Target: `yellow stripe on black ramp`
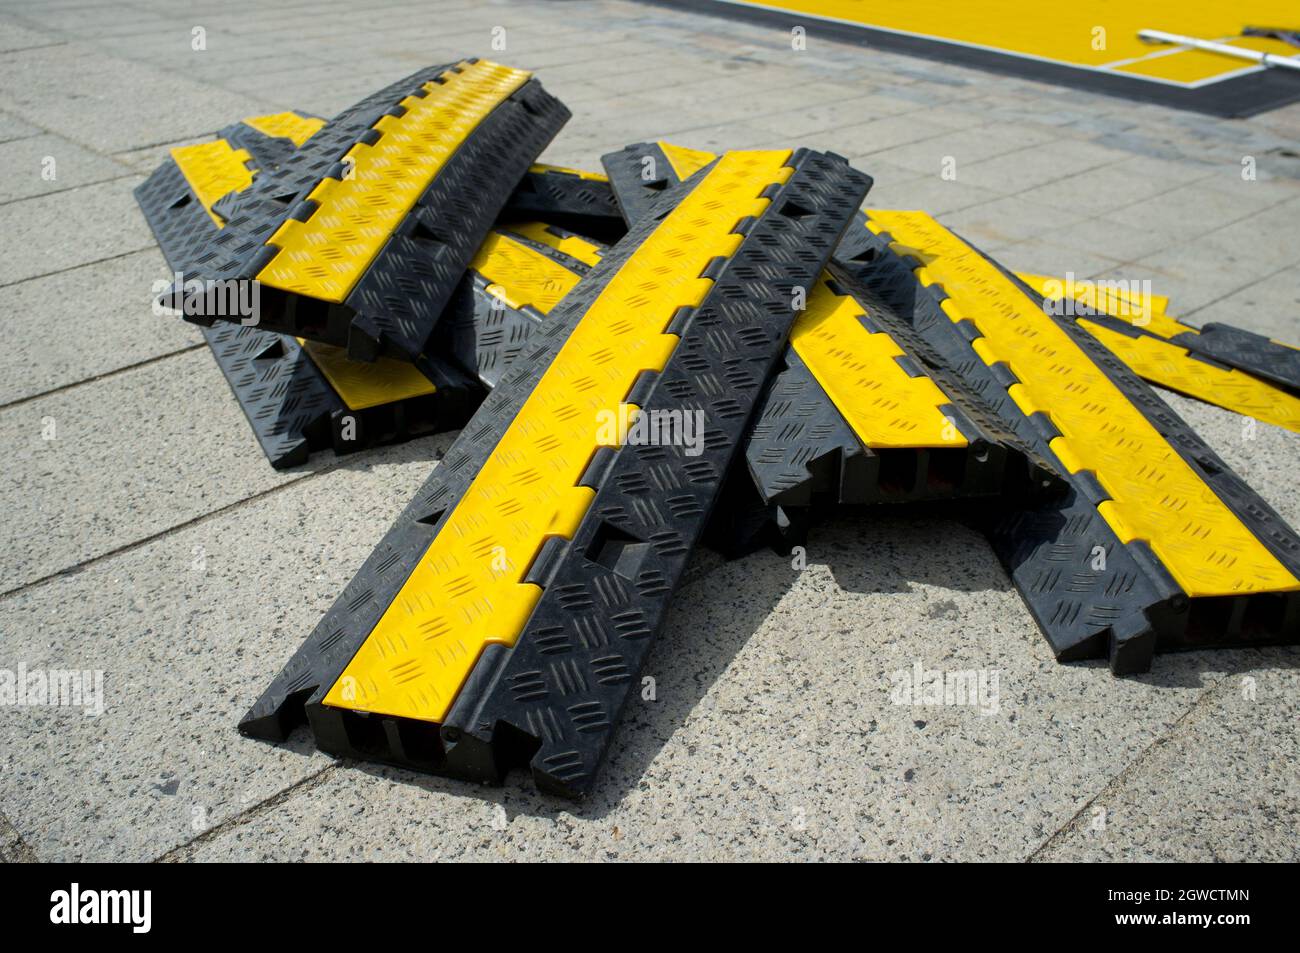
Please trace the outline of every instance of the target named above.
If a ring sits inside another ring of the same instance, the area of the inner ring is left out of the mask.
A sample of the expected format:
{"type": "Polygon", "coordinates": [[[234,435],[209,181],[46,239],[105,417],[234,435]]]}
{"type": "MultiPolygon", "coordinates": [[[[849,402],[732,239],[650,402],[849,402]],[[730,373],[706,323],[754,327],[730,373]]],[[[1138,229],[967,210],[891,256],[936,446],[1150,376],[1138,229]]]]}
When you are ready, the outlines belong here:
{"type": "Polygon", "coordinates": [[[482,61],[469,65],[446,81],[425,83],[419,96],[407,96],[400,103],[402,116],[383,116],[372,128],[382,134],[377,143],[357,142],[342,159],[345,171],[342,179],[325,178],[305,198],[316,207],[303,221],[287,219],[266,242],[278,250],[256,276],[265,285],[328,302],[342,303],[404,218],[460,145],[498,105],[523,85],[530,73],[482,61]]]}
{"type": "Polygon", "coordinates": [[[1026,414],[1044,413],[1060,434],[1049,444],[1069,473],[1090,472],[1108,494],[1097,508],[1125,544],[1139,539],[1149,546],[1185,592],[1192,596],[1221,596],[1300,589],[1300,581],[1218,495],[1063,328],[1015,286],[1010,278],[925,213],[869,211],[871,230],[888,233],[898,247],[921,263],[915,272],[922,285],[938,284],[948,296],[942,306],[954,323],[970,320],[981,335],[971,345],[988,366],[1004,364],[1017,380],[1007,391],[1026,414]]]}
{"type": "Polygon", "coordinates": [[[1178,321],[1167,314],[1168,298],[1157,295],[1145,295],[1126,287],[1127,282],[1081,281],[1020,273],[1015,275],[1057,309],[1056,313],[1072,317],[1145,380],[1214,405],[1300,433],[1300,396],[1242,370],[1190,351],[1186,345],[1200,335],[1197,329],[1178,321]]]}
{"type": "Polygon", "coordinates": [[[698,309],[714,283],[702,275],[713,260],[730,258],[742,240],[732,229],[744,218],[761,216],[770,200],[760,196],[768,186],[785,184],[789,153],[736,154],[682,203],[612,278],[560,350],[395,599],[324,700],[325,705],[440,722],[487,643],[514,644],[543,589],[523,579],[548,539],[571,539],[596,495],[579,481],[600,446],[617,446],[617,442],[599,442],[599,416],[640,410],[624,402],[642,372],[661,372],[680,340],[667,329],[678,309],[698,309]]]}
{"type": "Polygon", "coordinates": [[[1054,316],[1038,296],[922,212],[869,212],[868,228],[852,229],[838,253],[867,283],[907,310],[910,322],[1024,439],[1062,464],[1072,488],[1060,501],[989,512],[990,541],[1060,660],[1109,656],[1113,670],[1125,674],[1147,670],[1154,650],[1290,643],[1300,638],[1300,539],[1134,372],[1074,320],[1054,316]]]}
{"type": "Polygon", "coordinates": [[[574,796],[586,790],[736,450],[770,371],[783,350],[795,314],[789,305],[795,288],[811,286],[865,192],[868,180],[838,159],[811,152],[729,152],[705,175],[666,196],[668,214],[633,229],[562,301],[532,337],[533,347],[502,379],[416,499],[309,640],[241,725],[249,733],[274,737],[306,715],[320,747],[463,776],[493,779],[512,764],[527,763],[540,786],[574,796]]]}
{"type": "MultiPolygon", "coordinates": [[[[259,282],[259,328],[346,348],[349,358],[367,361],[387,356],[415,363],[442,389],[466,387],[469,383],[425,353],[426,345],[473,255],[530,165],[568,117],[568,111],[527,72],[487,61],[469,60],[420,72],[372,96],[313,131],[309,121],[263,116],[242,127],[255,131],[257,123],[305,140],[273,168],[216,210],[228,223],[221,241],[187,256],[201,281],[259,282]]],[[[205,325],[238,317],[205,309],[186,318],[205,325]]]]}
{"type": "Polygon", "coordinates": [[[791,345],[857,436],[870,449],[964,447],[969,443],[943,410],[953,402],[927,375],[910,376],[898,359],[906,355],[889,334],[865,327],[866,311],[856,299],[839,291],[830,276],[823,274],[810,295],[807,309],[801,313],[792,330],[791,345]]]}
{"type": "Polygon", "coordinates": [[[214,141],[174,148],[170,152],[171,157],[192,189],[198,201],[217,227],[224,227],[224,221],[212,210],[215,203],[230,193],[244,190],[252,183],[255,170],[248,165],[252,157],[246,150],[233,148],[226,140],[220,139],[214,141]]]}

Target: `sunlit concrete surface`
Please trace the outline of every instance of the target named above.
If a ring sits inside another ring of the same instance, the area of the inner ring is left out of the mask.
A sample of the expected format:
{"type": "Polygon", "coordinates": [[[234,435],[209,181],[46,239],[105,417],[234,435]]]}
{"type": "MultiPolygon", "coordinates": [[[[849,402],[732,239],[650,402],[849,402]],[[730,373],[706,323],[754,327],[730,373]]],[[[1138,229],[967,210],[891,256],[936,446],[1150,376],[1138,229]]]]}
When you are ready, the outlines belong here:
{"type": "MultiPolygon", "coordinates": [[[[449,434],[279,473],[270,469],[196,329],[151,313],[150,286],[168,272],[130,192],[174,145],[203,138],[240,117],[292,108],[328,115],[421,66],[476,54],[532,69],[575,113],[545,159],[595,169],[600,153],[657,137],[704,149],[806,145],[838,152],[875,177],[871,205],[926,209],[1016,270],[1148,280],[1191,323],[1221,320],[1300,343],[1300,106],[1230,122],[812,39],[803,51],[772,29],[629,2],[229,2],[8,2],[0,3],[0,619],[0,668],[103,670],[104,713],[40,707],[0,707],[0,854],[9,859],[802,858],[853,859],[1296,859],[1300,835],[1297,649],[1162,655],[1148,676],[1115,680],[1102,663],[1058,666],[984,539],[957,523],[884,514],[828,527],[812,537],[806,569],[767,553],[729,564],[700,553],[649,664],[655,700],[633,699],[593,798],[579,806],[538,796],[525,779],[487,789],[319,755],[303,733],[280,747],[240,738],[234,723],[315,624],[450,443],[449,434]],[[918,667],[994,678],[984,705],[916,706],[892,703],[895,675],[918,667]]],[[[1292,525],[1300,525],[1300,437],[1173,395],[1168,400],[1292,525]]]]}

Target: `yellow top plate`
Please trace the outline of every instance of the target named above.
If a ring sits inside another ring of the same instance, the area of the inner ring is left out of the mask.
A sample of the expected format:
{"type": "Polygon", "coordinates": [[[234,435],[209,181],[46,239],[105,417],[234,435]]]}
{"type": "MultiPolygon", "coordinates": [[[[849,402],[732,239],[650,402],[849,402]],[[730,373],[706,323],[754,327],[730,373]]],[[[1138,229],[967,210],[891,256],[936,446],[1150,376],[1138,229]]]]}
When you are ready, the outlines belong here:
{"type": "Polygon", "coordinates": [[[730,153],[659,225],[606,283],[546,370],[382,617],[325,698],[326,705],[437,722],[442,720],[486,644],[514,644],[541,594],[540,587],[522,580],[548,537],[571,539],[594,498],[594,490],[577,485],[598,447],[617,444],[601,421],[617,417],[640,372],[664,368],[679,340],[665,331],[679,308],[699,306],[714,283],[700,274],[713,258],[733,255],[743,239],[732,231],[741,218],[761,215],[770,201],[759,196],[769,185],[785,183],[791,172],[788,151],[730,153]]]}

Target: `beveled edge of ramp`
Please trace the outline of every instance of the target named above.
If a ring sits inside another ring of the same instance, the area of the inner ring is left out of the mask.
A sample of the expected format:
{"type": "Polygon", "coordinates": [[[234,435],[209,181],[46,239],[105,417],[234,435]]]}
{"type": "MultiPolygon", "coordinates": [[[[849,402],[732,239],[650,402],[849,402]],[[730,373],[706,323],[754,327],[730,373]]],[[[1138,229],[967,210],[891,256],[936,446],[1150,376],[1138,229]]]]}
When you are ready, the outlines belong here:
{"type": "Polygon", "coordinates": [[[512,193],[502,214],[504,220],[516,219],[545,221],[606,244],[611,244],[623,237],[627,229],[608,179],[593,174],[551,166],[533,164],[512,193]]]}
{"type": "Polygon", "coordinates": [[[1201,327],[1198,333],[1184,333],[1170,339],[1172,343],[1256,376],[1296,393],[1300,393],[1300,349],[1271,340],[1266,336],[1217,322],[1212,322],[1201,327]]]}

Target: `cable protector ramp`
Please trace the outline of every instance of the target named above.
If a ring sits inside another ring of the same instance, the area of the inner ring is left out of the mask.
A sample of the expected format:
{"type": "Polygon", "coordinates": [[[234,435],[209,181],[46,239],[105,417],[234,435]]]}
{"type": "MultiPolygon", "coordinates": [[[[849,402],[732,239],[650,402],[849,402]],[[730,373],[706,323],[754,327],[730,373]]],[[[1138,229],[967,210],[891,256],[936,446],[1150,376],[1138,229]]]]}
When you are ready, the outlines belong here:
{"type": "MultiPolygon", "coordinates": [[[[728,552],[740,552],[790,536],[791,526],[807,527],[810,517],[791,508],[825,504],[859,505],[984,497],[994,495],[1030,496],[1061,489],[1051,467],[1005,428],[994,413],[955,376],[947,373],[938,357],[878,300],[862,289],[845,270],[833,266],[819,277],[794,325],[783,365],[763,396],[745,444],[744,458],[753,489],[740,478],[728,484],[727,506],[713,518],[709,541],[728,552]]],[[[714,154],[661,141],[635,144],[601,158],[628,221],[652,213],[664,189],[691,178],[717,158],[714,154]]]]}
{"type": "MultiPolygon", "coordinates": [[[[1106,347],[1143,380],[1220,407],[1295,432],[1300,432],[1300,396],[1284,387],[1177,344],[1200,332],[1167,316],[1167,300],[1152,295],[1152,301],[1126,300],[1122,295],[1098,294],[1085,304],[1065,302],[1060,295],[1064,281],[1020,274],[1013,276],[1039,294],[1055,314],[1069,317],[1106,347]]],[[[1287,350],[1286,346],[1269,342],[1273,347],[1287,350]]]]}
{"type": "MultiPolygon", "coordinates": [[[[343,349],[226,321],[201,329],[270,463],[280,469],[304,464],[312,453],[328,449],[341,454],[458,427],[467,419],[479,395],[439,389],[413,365],[384,358],[371,362],[350,361],[343,349]]],[[[568,252],[588,256],[597,246],[540,223],[521,223],[518,228],[546,236],[558,247],[491,232],[463,280],[470,323],[448,347],[447,354],[478,344],[481,356],[493,370],[479,379],[489,387],[518,350],[518,343],[500,340],[492,325],[535,323],[587,269],[568,252]],[[504,245],[519,249],[514,256],[499,253],[504,245]]],[[[212,240],[225,224],[211,209],[221,197],[246,188],[260,173],[248,156],[273,154],[319,126],[292,114],[249,118],[238,124],[241,149],[224,140],[173,149],[171,157],[136,192],[172,270],[184,273],[190,264],[177,256],[195,245],[174,236],[206,232],[212,240]],[[272,149],[257,143],[263,127],[284,134],[272,149]]]]}
{"type": "MultiPolygon", "coordinates": [[[[458,389],[439,390],[415,366],[383,358],[373,363],[349,361],[341,349],[241,324],[218,322],[200,329],[269,462],[278,470],[305,464],[311,454],[327,449],[343,454],[460,426],[473,408],[468,396],[458,389]]],[[[136,191],[137,198],[171,268],[184,276],[194,263],[187,257],[222,236],[226,220],[213,209],[229,196],[246,190],[262,172],[254,155],[279,162],[320,128],[321,122],[287,113],[246,119],[228,128],[241,146],[225,139],[174,148],[165,162],[136,191]]]]}
{"type": "Polygon", "coordinates": [[[503,214],[503,221],[528,220],[545,221],[606,244],[615,242],[626,233],[626,227],[608,180],[604,175],[544,164],[533,164],[511,195],[503,214]]]}
{"type": "Polygon", "coordinates": [[[768,376],[782,351],[793,319],[792,294],[817,278],[869,182],[836,156],[801,150],[728,153],[705,176],[682,186],[605,255],[532,335],[532,349],[510,367],[430,479],[316,630],[240,724],[247,734],[275,739],[306,718],[321,749],[479,780],[498,780],[510,766],[529,766],[539,788],[576,797],[588,789],[768,376]]]}
{"type": "Polygon", "coordinates": [[[668,190],[691,177],[717,158],[716,154],[661,141],[630,144],[621,150],[604,155],[601,159],[620,212],[629,226],[650,213],[658,199],[668,190]]]}
{"type": "Polygon", "coordinates": [[[1167,297],[1135,294],[1125,282],[1084,282],[1018,273],[1014,276],[1043,298],[1056,315],[1072,317],[1145,380],[1214,405],[1300,433],[1300,388],[1288,382],[1300,380],[1300,350],[1227,325],[1211,324],[1199,329],[1169,316],[1167,297]],[[1249,346],[1219,346],[1226,341],[1249,341],[1249,346]],[[1298,365],[1288,372],[1288,362],[1298,365]]]}
{"type": "Polygon", "coordinates": [[[1051,466],[1015,436],[959,377],[948,372],[932,349],[882,301],[863,288],[842,267],[833,264],[820,277],[793,328],[785,366],[765,393],[746,445],[747,465],[765,503],[808,506],[817,498],[850,505],[1008,495],[1019,499],[1061,487],[1051,466]]]}
{"type": "Polygon", "coordinates": [[[233,148],[247,150],[258,170],[275,171],[300,147],[326,124],[327,120],[293,111],[246,118],[219,131],[216,138],[229,142],[233,148]]]}
{"type": "Polygon", "coordinates": [[[494,230],[476,254],[435,335],[435,352],[451,357],[488,387],[495,387],[504,371],[528,348],[528,339],[549,313],[590,269],[590,264],[568,252],[580,254],[592,262],[600,261],[597,246],[543,223],[519,223],[512,231],[494,230]],[[547,236],[548,241],[535,241],[530,234],[547,236]]]}
{"type": "Polygon", "coordinates": [[[992,398],[1004,391],[998,411],[1068,475],[1073,490],[1061,502],[1012,509],[992,530],[992,543],[1061,660],[1109,654],[1113,669],[1122,673],[1146,670],[1153,651],[1293,642],[1300,636],[1300,539],[1150,388],[1081,326],[1048,314],[1040,299],[923,212],[872,212],[866,229],[853,228],[836,254],[862,261],[861,271],[876,270],[882,295],[913,301],[914,326],[942,351],[949,364],[992,398]],[[913,273],[905,278],[897,273],[900,260],[913,273]]]}
{"type": "MultiPolygon", "coordinates": [[[[324,126],[273,171],[214,206],[227,223],[221,237],[196,258],[199,281],[256,281],[259,287],[258,327],[345,348],[353,360],[374,360],[382,356],[418,363],[438,318],[482,240],[531,163],[568,118],[568,111],[528,73],[486,61],[469,60],[420,72],[370,98],[324,126]]],[[[188,316],[199,324],[235,318],[199,308],[188,316]]],[[[436,367],[424,370],[441,386],[436,367]]]]}
{"type": "Polygon", "coordinates": [[[1300,393],[1300,349],[1230,325],[1214,322],[1201,326],[1198,332],[1185,332],[1172,339],[1171,343],[1259,377],[1295,393],[1300,393]]]}

